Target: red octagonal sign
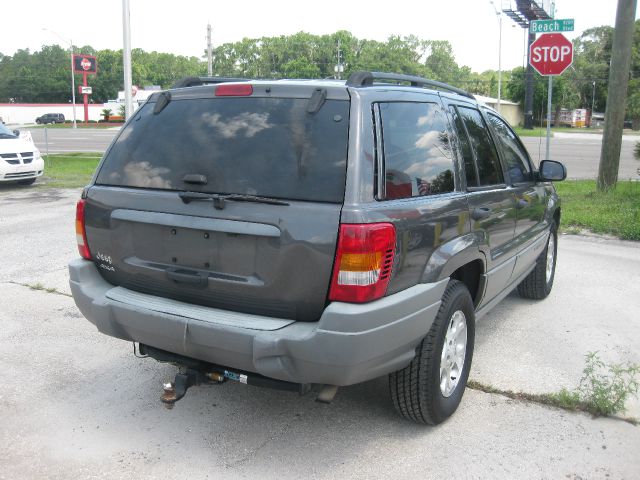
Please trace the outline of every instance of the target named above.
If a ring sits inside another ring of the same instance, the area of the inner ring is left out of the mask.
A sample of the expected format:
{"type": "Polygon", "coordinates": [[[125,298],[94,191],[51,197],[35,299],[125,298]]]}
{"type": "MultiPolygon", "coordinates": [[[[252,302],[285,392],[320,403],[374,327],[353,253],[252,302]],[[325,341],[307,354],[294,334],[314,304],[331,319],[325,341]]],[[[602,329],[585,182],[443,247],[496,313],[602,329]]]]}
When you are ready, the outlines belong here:
{"type": "Polygon", "coordinates": [[[560,75],[572,64],[573,58],[573,44],[564,35],[557,33],[551,33],[547,34],[543,34],[530,45],[529,62],[542,76],[555,75],[560,75]]]}

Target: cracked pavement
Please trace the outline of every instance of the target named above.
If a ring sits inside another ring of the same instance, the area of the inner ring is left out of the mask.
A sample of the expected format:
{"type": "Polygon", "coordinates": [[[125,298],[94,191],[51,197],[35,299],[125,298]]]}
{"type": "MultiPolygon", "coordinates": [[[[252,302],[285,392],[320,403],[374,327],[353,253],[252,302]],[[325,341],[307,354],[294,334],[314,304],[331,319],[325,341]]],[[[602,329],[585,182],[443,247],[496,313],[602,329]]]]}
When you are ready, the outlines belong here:
{"type": "MultiPolygon", "coordinates": [[[[79,313],[71,298],[23,286],[38,284],[69,294],[66,263],[75,256],[74,207],[80,191],[0,187],[0,368],[2,376],[0,427],[0,479],[175,478],[442,478],[637,478],[640,471],[640,428],[616,419],[598,418],[467,389],[459,411],[439,427],[423,427],[403,421],[392,408],[385,378],[340,389],[332,405],[317,404],[313,397],[231,383],[193,388],[169,411],[159,403],[162,382],[172,379],[176,367],[134,357],[131,344],[99,334],[79,313]]],[[[640,361],[640,317],[636,314],[640,295],[640,244],[575,236],[561,236],[559,243],[559,261],[553,293],[546,301],[532,302],[511,295],[479,322],[471,379],[503,389],[540,393],[577,386],[588,350],[599,350],[605,362],[640,361]]],[[[638,401],[628,403],[629,414],[640,418],[638,401]]]]}

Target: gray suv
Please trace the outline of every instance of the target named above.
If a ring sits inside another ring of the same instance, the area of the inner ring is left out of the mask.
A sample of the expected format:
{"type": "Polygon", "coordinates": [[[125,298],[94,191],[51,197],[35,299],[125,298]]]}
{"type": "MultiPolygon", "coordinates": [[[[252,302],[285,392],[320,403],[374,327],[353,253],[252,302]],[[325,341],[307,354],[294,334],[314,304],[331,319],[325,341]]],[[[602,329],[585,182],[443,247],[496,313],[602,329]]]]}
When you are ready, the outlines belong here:
{"type": "Polygon", "coordinates": [[[70,262],[70,283],[76,305],[102,333],[138,344],[141,354],[181,366],[175,382],[165,385],[164,402],[175,402],[194,384],[231,380],[298,391],[319,390],[319,400],[330,401],[338,388],[388,375],[392,401],[401,415],[416,422],[437,424],[455,412],[464,392],[473,355],[475,322],[515,288],[526,298],[545,299],[553,285],[561,204],[550,181],[565,179],[566,171],[559,162],[543,161],[537,170],[517,136],[501,116],[460,89],[418,77],[386,73],[356,72],[345,81],[186,79],[167,91],[156,93],[134,114],[110,146],[77,205],[76,226],[80,259],[70,262]]]}

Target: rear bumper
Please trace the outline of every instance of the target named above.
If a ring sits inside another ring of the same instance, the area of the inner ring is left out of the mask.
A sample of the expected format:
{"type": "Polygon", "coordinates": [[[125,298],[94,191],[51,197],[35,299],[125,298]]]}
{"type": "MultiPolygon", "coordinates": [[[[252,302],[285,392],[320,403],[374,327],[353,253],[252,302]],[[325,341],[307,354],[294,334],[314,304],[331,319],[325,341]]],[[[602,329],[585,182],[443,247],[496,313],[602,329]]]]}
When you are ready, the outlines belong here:
{"type": "Polygon", "coordinates": [[[437,313],[447,280],[429,284],[422,284],[367,304],[330,303],[318,322],[296,322],[197,306],[131,291],[108,283],[102,278],[93,262],[77,259],[69,264],[71,288],[75,302],[85,317],[103,333],[121,339],[138,342],[177,354],[290,382],[327,384],[343,386],[358,383],[392,372],[407,365],[414,356],[416,347],[429,330],[437,313]]]}

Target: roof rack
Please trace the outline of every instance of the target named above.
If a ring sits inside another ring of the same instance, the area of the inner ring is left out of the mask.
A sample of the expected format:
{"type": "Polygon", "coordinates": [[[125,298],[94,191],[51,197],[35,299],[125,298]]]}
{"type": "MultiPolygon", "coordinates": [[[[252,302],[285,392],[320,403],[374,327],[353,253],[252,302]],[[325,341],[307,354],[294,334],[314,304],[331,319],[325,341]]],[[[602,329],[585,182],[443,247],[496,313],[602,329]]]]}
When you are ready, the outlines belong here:
{"type": "Polygon", "coordinates": [[[474,99],[473,95],[466,91],[441,82],[420,77],[402,74],[380,72],[358,71],[351,74],[347,80],[346,85],[352,87],[361,87],[372,86],[376,80],[388,80],[396,82],[408,82],[413,87],[432,87],[436,89],[450,91],[469,98],[474,99]]]}
{"type": "Polygon", "coordinates": [[[186,77],[178,81],[170,87],[173,89],[176,88],[181,88],[204,85],[209,84],[213,84],[229,82],[244,82],[250,80],[245,78],[217,77],[186,77]]]}

